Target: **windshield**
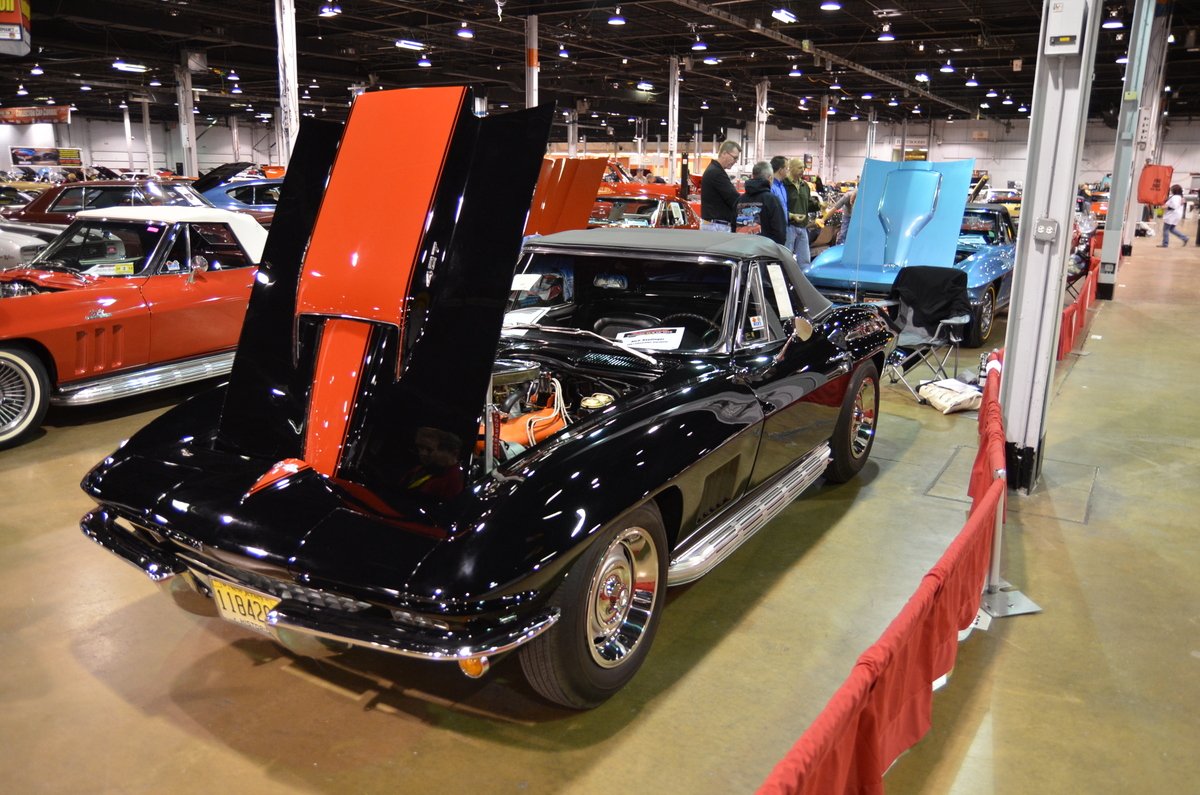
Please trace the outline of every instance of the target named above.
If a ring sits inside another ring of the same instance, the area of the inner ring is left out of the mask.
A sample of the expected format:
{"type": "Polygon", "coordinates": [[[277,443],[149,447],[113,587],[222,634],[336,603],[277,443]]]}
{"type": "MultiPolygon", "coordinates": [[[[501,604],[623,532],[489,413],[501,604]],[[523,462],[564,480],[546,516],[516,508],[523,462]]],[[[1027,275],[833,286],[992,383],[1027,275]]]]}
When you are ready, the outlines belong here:
{"type": "MultiPolygon", "coordinates": [[[[514,278],[505,321],[509,328],[528,324],[590,332],[634,348],[658,351],[708,350],[720,344],[725,326],[726,304],[731,291],[734,264],[727,262],[706,262],[653,259],[630,256],[579,256],[567,253],[534,252],[526,257],[514,278]]],[[[525,329],[510,328],[506,334],[524,333],[525,329]]]]}
{"type": "Polygon", "coordinates": [[[67,268],[75,272],[104,276],[132,276],[143,272],[168,226],[160,223],[148,222],[92,220],[75,222],[35,258],[30,266],[36,268],[44,264],[67,268]]]}
{"type": "Polygon", "coordinates": [[[601,196],[595,202],[589,218],[589,226],[646,227],[652,227],[657,225],[661,202],[657,198],[637,197],[607,197],[601,196]]]}
{"type": "Polygon", "coordinates": [[[967,211],[964,215],[960,229],[958,243],[959,247],[974,247],[999,245],[1005,242],[1003,232],[998,223],[998,219],[995,215],[988,213],[967,211]]]}

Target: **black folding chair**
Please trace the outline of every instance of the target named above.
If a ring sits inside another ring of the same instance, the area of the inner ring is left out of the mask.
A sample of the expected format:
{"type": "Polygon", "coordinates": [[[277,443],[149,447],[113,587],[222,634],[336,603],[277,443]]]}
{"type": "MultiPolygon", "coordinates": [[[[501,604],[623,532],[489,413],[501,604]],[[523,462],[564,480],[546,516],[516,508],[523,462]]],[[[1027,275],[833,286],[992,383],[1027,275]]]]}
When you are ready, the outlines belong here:
{"type": "Polygon", "coordinates": [[[902,382],[918,402],[924,402],[908,379],[916,368],[925,365],[935,380],[958,376],[958,350],[972,316],[967,290],[967,277],[965,272],[946,267],[908,266],[899,271],[893,285],[891,300],[897,308],[893,326],[898,335],[896,348],[884,368],[892,383],[902,382]],[[953,373],[947,373],[946,365],[953,355],[953,373]]]}

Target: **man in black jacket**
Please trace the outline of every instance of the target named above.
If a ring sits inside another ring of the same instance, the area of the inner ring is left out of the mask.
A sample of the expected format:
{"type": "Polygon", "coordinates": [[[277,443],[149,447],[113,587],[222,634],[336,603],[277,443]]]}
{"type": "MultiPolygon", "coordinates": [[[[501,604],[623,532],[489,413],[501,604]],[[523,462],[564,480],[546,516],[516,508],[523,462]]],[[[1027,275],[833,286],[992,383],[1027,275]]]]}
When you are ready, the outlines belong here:
{"type": "Polygon", "coordinates": [[[745,183],[745,190],[737,206],[738,232],[761,234],[782,245],[786,243],[786,217],[785,210],[779,199],[771,190],[772,171],[770,163],[764,161],[755,164],[752,173],[752,178],[745,183]]]}
{"type": "Polygon", "coordinates": [[[740,196],[726,172],[735,164],[741,155],[741,146],[734,141],[726,140],[721,144],[716,158],[709,163],[702,176],[701,185],[701,216],[704,221],[723,221],[729,224],[729,230],[733,232],[736,227],[737,205],[740,196]]]}

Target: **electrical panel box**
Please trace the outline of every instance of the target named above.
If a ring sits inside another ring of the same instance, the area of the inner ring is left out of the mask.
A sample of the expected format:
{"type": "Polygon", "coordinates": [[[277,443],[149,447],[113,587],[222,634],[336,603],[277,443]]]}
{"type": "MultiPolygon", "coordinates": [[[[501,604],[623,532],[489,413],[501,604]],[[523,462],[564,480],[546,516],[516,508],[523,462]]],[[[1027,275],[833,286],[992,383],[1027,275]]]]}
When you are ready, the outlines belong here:
{"type": "Polygon", "coordinates": [[[1050,0],[1048,7],[1046,37],[1044,44],[1044,53],[1049,56],[1060,55],[1079,55],[1082,50],[1082,41],[1084,33],[1088,7],[1088,0],[1050,0]]]}

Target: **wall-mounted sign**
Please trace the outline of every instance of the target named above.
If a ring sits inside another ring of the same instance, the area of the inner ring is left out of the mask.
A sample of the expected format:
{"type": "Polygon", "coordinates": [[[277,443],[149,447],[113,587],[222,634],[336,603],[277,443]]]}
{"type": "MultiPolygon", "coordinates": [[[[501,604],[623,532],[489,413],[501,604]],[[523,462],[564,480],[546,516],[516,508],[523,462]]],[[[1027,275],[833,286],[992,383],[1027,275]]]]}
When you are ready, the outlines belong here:
{"type": "Polygon", "coordinates": [[[33,107],[0,107],[0,123],[13,124],[56,123],[70,123],[70,107],[59,106],[33,107]]]}
{"type": "Polygon", "coordinates": [[[46,148],[24,147],[10,147],[10,151],[13,165],[78,167],[82,166],[82,153],[80,148],[46,148]]]}
{"type": "Polygon", "coordinates": [[[29,54],[31,50],[30,19],[30,0],[0,0],[0,54],[23,56],[29,54]]]}

